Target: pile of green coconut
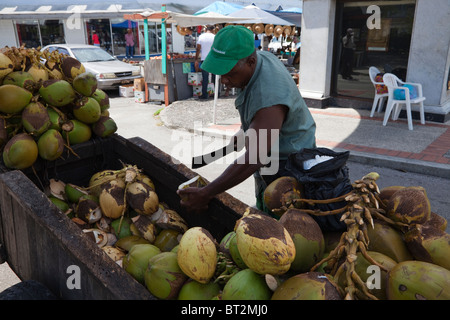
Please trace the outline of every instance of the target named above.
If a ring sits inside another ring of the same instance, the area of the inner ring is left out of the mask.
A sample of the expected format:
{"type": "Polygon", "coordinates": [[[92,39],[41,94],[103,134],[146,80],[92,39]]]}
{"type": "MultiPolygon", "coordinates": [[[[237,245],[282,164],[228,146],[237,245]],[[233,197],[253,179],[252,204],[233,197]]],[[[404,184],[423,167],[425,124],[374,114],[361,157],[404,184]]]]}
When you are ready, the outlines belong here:
{"type": "Polygon", "coordinates": [[[109,115],[109,96],[102,90],[97,88],[97,80],[94,74],[87,73],[83,65],[77,60],[71,57],[54,52],[42,52],[36,49],[18,48],[0,48],[0,148],[4,164],[9,169],[25,169],[31,167],[39,157],[45,160],[53,161],[61,157],[65,149],[70,150],[70,146],[85,142],[96,136],[105,138],[116,132],[117,126],[115,122],[109,115]]]}

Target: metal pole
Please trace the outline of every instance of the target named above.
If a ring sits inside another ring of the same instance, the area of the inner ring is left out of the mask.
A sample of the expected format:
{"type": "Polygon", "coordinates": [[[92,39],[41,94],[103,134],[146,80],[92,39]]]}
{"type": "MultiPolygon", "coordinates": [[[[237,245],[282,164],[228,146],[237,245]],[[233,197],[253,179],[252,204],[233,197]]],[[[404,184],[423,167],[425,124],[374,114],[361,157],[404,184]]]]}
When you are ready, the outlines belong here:
{"type": "Polygon", "coordinates": [[[216,75],[215,80],[214,97],[213,117],[213,124],[216,124],[216,108],[219,91],[220,90],[219,85],[220,79],[220,75],[216,75]]]}
{"type": "MultiPolygon", "coordinates": [[[[161,31],[162,37],[162,74],[166,74],[167,70],[167,53],[166,34],[166,24],[165,19],[162,19],[162,23],[161,27],[162,33],[161,31]]],[[[165,12],[166,10],[166,6],[164,3],[162,6],[162,10],[160,11],[165,12]]]]}
{"type": "MultiPolygon", "coordinates": [[[[162,19],[161,31],[162,37],[162,74],[165,75],[166,81],[165,87],[164,90],[165,102],[165,106],[169,106],[169,88],[168,84],[167,65],[167,55],[166,34],[166,19],[162,19]]],[[[166,5],[164,4],[163,3],[161,11],[164,12],[166,11],[166,5]]]]}
{"type": "Polygon", "coordinates": [[[113,31],[112,26],[111,19],[109,19],[110,33],[110,38],[109,40],[111,45],[110,48],[111,52],[113,56],[115,55],[114,52],[114,46],[113,35],[113,31]]]}
{"type": "Polygon", "coordinates": [[[37,20],[37,26],[40,43],[40,46],[43,47],[42,38],[40,27],[40,22],[41,21],[37,20]]]}
{"type": "Polygon", "coordinates": [[[149,60],[149,44],[148,27],[148,19],[144,19],[144,33],[145,51],[145,60],[149,60]]]}

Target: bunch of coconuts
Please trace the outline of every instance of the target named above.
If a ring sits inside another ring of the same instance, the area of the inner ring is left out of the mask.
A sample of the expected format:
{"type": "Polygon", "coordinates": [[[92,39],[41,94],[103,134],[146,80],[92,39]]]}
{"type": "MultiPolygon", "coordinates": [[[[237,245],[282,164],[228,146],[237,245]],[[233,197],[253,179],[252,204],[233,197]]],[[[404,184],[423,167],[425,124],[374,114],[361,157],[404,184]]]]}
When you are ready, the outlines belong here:
{"type": "Polygon", "coordinates": [[[89,237],[114,261],[119,265],[141,284],[145,285],[145,277],[150,277],[152,284],[158,283],[156,296],[164,298],[164,287],[160,284],[172,269],[174,265],[169,253],[178,245],[182,236],[188,229],[187,223],[176,211],[172,210],[164,203],[160,202],[151,178],[132,165],[126,165],[120,170],[103,170],[94,174],[91,178],[88,186],[79,186],[59,180],[51,179],[48,187],[45,191],[50,200],[54,204],[68,217],[82,229],[85,234],[89,237]],[[149,259],[159,253],[164,253],[165,258],[157,261],[164,264],[165,271],[152,269],[152,275],[146,275],[149,259]]]}
{"type": "MultiPolygon", "coordinates": [[[[446,219],[433,211],[425,189],[420,186],[404,186],[398,185],[383,188],[376,193],[381,215],[373,221],[373,225],[367,225],[368,253],[374,260],[386,268],[380,272],[380,280],[368,291],[380,300],[418,300],[422,299],[437,300],[450,298],[450,234],[446,232],[447,226],[446,219]]],[[[345,234],[341,232],[322,231],[311,217],[301,207],[287,206],[292,200],[304,198],[302,186],[292,177],[281,177],[270,184],[265,191],[264,198],[266,204],[290,233],[296,249],[296,257],[292,263],[290,271],[278,279],[279,288],[271,299],[306,299],[311,298],[304,279],[318,273],[308,272],[309,276],[284,277],[292,271],[292,266],[303,272],[321,260],[337,248],[339,241],[345,234]]],[[[364,282],[372,275],[367,270],[372,264],[359,253],[355,257],[355,271],[364,282]]],[[[334,280],[337,287],[346,288],[346,277],[342,275],[334,280]]],[[[325,264],[314,271],[329,272],[325,264]]]]}
{"type": "MultiPolygon", "coordinates": [[[[262,213],[247,211],[236,223],[235,228],[218,242],[208,230],[197,226],[189,228],[179,214],[158,202],[155,208],[155,197],[150,196],[151,182],[141,175],[134,175],[131,166],[117,171],[102,171],[91,178],[90,188],[94,193],[107,195],[109,207],[119,206],[112,199],[120,200],[115,188],[123,185],[116,181],[122,179],[133,193],[142,192],[148,194],[140,204],[148,203],[125,213],[124,218],[115,216],[109,226],[117,238],[110,243],[108,233],[101,236],[102,219],[95,223],[96,228],[89,227],[85,229],[111,258],[117,262],[156,297],[161,299],[200,300],[220,299],[225,300],[334,300],[343,299],[342,290],[346,283],[342,276],[335,278],[330,275],[325,264],[313,271],[309,270],[335,248],[343,233],[323,232],[313,218],[301,209],[289,208],[277,219],[262,213]],[[131,183],[140,182],[140,187],[131,188],[131,183]],[[145,213],[144,208],[152,208],[150,213],[145,213]],[[145,180],[148,187],[141,185],[145,180]],[[94,191],[99,184],[103,186],[94,191]]],[[[424,189],[419,187],[394,187],[382,188],[379,193],[380,207],[385,208],[386,217],[401,223],[395,226],[376,219],[368,231],[370,256],[387,270],[381,270],[378,285],[369,291],[379,299],[395,300],[400,299],[450,299],[449,241],[445,219],[432,212],[424,189]]],[[[359,253],[355,257],[355,272],[365,281],[369,281],[368,269],[372,264],[359,253]]],[[[299,186],[294,184],[292,188],[284,188],[282,194],[292,194],[299,186]]],[[[89,224],[82,214],[77,213],[84,225],[89,224]]]]}
{"type": "Polygon", "coordinates": [[[78,60],[53,50],[52,54],[47,51],[41,52],[35,49],[4,47],[0,51],[0,148],[5,166],[11,169],[25,169],[32,166],[39,157],[45,160],[53,161],[61,157],[66,146],[70,151],[70,146],[90,140],[92,136],[106,137],[117,131],[117,125],[109,115],[109,97],[105,92],[97,88],[97,78],[92,74],[86,72],[84,67],[78,60]]]}
{"type": "MultiPolygon", "coordinates": [[[[343,289],[346,285],[345,275],[334,277],[330,275],[326,263],[313,271],[310,270],[336,247],[343,232],[323,232],[315,220],[302,209],[288,208],[277,219],[258,212],[246,212],[236,223],[234,230],[229,232],[218,244],[210,232],[202,227],[192,227],[184,233],[178,245],[163,260],[150,258],[144,278],[146,285],[153,294],[164,299],[281,300],[335,300],[344,299],[343,289]],[[164,278],[164,295],[159,295],[161,287],[150,276],[163,268],[173,276],[164,278]]],[[[375,218],[373,226],[368,226],[370,256],[379,264],[383,266],[376,280],[368,270],[374,265],[360,253],[355,254],[355,272],[372,287],[368,290],[379,300],[445,300],[450,298],[450,237],[445,231],[447,224],[445,219],[432,212],[426,192],[422,187],[405,187],[393,186],[379,190],[380,208],[384,208],[385,216],[393,222],[389,223],[375,218]]],[[[270,199],[281,203],[302,190],[294,183],[291,188],[286,187],[277,197],[273,193],[270,199]]]]}

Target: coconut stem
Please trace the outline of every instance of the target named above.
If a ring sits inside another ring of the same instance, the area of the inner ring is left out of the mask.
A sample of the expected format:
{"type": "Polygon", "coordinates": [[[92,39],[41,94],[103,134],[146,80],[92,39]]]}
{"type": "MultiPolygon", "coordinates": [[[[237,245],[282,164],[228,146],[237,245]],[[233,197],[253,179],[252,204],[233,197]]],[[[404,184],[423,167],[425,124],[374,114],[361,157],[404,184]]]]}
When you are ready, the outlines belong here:
{"type": "MultiPolygon", "coordinates": [[[[378,177],[377,173],[372,173],[359,180],[352,184],[353,191],[336,199],[322,200],[321,203],[328,203],[345,200],[347,204],[344,208],[330,211],[310,210],[304,210],[308,213],[318,215],[324,215],[333,214],[337,211],[344,212],[341,218],[347,225],[347,231],[343,233],[336,248],[332,250],[328,256],[317,263],[311,269],[312,272],[319,266],[326,262],[333,261],[329,266],[331,270],[330,274],[337,279],[345,274],[345,299],[352,300],[358,298],[377,300],[379,299],[370,293],[366,285],[355,271],[355,262],[358,251],[368,261],[386,271],[385,267],[373,259],[368,253],[369,238],[367,232],[367,223],[373,227],[373,217],[385,220],[389,219],[383,215],[384,211],[378,207],[383,204],[377,195],[379,189],[375,182],[378,177]],[[339,261],[345,254],[345,259],[339,266],[339,261]]],[[[400,225],[391,220],[392,224],[400,225]]]]}
{"type": "Polygon", "coordinates": [[[323,200],[315,199],[308,199],[298,198],[293,200],[293,204],[295,204],[297,202],[304,202],[308,204],[308,205],[321,204],[328,204],[336,202],[344,201],[348,196],[353,194],[353,191],[352,191],[348,193],[337,197],[323,200]]]}
{"type": "Polygon", "coordinates": [[[348,206],[344,206],[343,208],[327,211],[322,211],[318,209],[314,210],[301,208],[299,209],[309,214],[311,214],[317,216],[322,216],[333,215],[342,213],[349,208],[346,207],[348,206]]]}

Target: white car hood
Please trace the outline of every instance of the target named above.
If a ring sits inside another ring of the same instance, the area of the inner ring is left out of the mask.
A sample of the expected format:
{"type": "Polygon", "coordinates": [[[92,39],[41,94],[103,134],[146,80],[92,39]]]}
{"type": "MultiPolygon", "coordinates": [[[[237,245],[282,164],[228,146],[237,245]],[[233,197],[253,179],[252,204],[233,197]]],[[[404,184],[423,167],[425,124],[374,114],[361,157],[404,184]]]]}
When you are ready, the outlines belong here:
{"type": "Polygon", "coordinates": [[[130,64],[117,60],[111,61],[113,60],[109,61],[89,62],[83,62],[83,64],[87,72],[88,71],[94,73],[109,73],[128,72],[132,71],[139,70],[139,67],[130,65],[130,64]]]}

